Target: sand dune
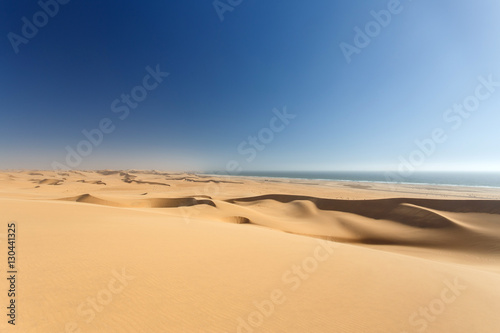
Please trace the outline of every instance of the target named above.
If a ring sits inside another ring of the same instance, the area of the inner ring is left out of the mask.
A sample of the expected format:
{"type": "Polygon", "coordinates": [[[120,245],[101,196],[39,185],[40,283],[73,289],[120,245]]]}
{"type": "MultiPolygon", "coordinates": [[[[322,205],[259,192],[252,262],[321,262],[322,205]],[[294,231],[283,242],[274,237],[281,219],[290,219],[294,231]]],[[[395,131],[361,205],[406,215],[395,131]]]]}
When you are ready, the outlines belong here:
{"type": "MultiPolygon", "coordinates": [[[[5,222],[15,221],[18,227],[19,296],[17,332],[197,332],[369,332],[480,332],[500,332],[500,190],[437,187],[431,191],[425,186],[402,185],[395,188],[383,185],[334,182],[276,180],[171,174],[163,172],[101,170],[97,171],[68,171],[64,178],[52,171],[14,172],[0,173],[0,210],[5,222]]],[[[0,331],[13,331],[2,319],[0,331]]],[[[0,251],[0,262],[7,262],[6,251],[0,251]]],[[[1,292],[0,301],[7,305],[7,293],[1,292]]],[[[5,231],[0,231],[0,241],[6,241],[5,231]]],[[[7,284],[5,280],[0,286],[6,292],[7,284]]]]}
{"type": "Polygon", "coordinates": [[[63,183],[65,181],[62,179],[45,179],[41,180],[34,180],[35,183],[45,185],[59,185],[63,183]]]}
{"type": "Polygon", "coordinates": [[[244,198],[240,198],[228,200],[230,202],[250,202],[269,199],[285,203],[297,200],[308,200],[314,203],[319,209],[328,210],[334,210],[348,212],[357,212],[365,216],[375,218],[379,218],[399,205],[403,203],[417,205],[439,210],[443,210],[453,212],[480,212],[485,213],[500,214],[500,201],[496,200],[445,200],[427,199],[405,198],[395,198],[375,200],[343,200],[329,199],[314,197],[277,194],[270,194],[261,196],[244,198]]]}
{"type": "Polygon", "coordinates": [[[126,207],[131,208],[138,207],[165,208],[191,206],[202,204],[213,206],[216,205],[210,200],[202,199],[202,201],[192,197],[178,198],[151,198],[147,199],[125,200],[119,200],[113,201],[102,199],[88,194],[85,194],[74,197],[62,198],[58,200],[80,202],[101,205],[116,207],[126,207]]]}
{"type": "Polygon", "coordinates": [[[86,183],[98,185],[105,185],[107,184],[99,180],[93,181],[89,181],[82,179],[84,180],[77,180],[77,182],[86,183]]]}

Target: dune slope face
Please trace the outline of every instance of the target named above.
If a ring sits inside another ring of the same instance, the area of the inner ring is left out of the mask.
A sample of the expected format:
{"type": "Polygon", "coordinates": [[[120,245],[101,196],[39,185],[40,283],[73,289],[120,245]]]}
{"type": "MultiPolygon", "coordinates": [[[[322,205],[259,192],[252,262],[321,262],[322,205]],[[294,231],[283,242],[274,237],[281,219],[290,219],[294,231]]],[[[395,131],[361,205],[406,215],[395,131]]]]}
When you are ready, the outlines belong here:
{"type": "MultiPolygon", "coordinates": [[[[493,189],[439,188],[411,185],[353,184],[311,181],[263,180],[152,172],[108,171],[88,172],[4,172],[0,174],[1,243],[7,245],[7,223],[15,222],[17,247],[16,326],[9,325],[5,317],[0,323],[1,332],[351,332],[500,332],[500,193],[493,189]]],[[[2,278],[0,300],[7,307],[9,282],[2,278]]],[[[0,252],[1,269],[6,274],[7,253],[5,245],[0,252]]]]}

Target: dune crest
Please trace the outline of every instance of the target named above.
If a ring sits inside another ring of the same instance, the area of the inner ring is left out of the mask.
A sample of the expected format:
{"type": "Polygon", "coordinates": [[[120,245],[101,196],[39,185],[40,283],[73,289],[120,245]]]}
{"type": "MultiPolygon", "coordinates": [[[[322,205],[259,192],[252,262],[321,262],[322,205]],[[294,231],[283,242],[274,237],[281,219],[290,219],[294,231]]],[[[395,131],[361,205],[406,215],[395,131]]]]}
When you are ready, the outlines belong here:
{"type": "Polygon", "coordinates": [[[137,208],[138,207],[161,208],[168,208],[190,206],[205,204],[206,205],[215,206],[214,201],[207,199],[197,199],[193,197],[173,198],[144,198],[132,200],[130,199],[118,199],[113,201],[104,199],[88,194],[83,194],[78,196],[57,199],[64,201],[70,201],[115,207],[137,208]]]}

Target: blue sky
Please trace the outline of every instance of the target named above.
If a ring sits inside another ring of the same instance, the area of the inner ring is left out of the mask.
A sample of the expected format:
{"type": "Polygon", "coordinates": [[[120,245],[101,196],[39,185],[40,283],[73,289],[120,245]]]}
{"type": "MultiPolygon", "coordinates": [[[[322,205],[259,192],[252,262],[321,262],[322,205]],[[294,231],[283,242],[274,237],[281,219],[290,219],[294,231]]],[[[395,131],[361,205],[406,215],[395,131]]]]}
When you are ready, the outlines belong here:
{"type": "MultiPolygon", "coordinates": [[[[311,3],[302,1],[270,2],[243,0],[220,18],[211,1],[153,1],[146,3],[131,1],[72,1],[58,5],[58,12],[47,20],[26,43],[12,42],[12,33],[23,39],[23,16],[32,24],[34,18],[44,20],[40,5],[35,1],[3,1],[0,5],[0,30],[3,35],[0,50],[0,168],[28,168],[51,169],[55,164],[80,169],[109,168],[131,168],[177,170],[226,170],[229,161],[234,161],[241,170],[395,170],[406,160],[419,170],[499,170],[500,87],[494,86],[488,97],[454,129],[455,121],[445,120],[446,110],[474,95],[481,82],[478,78],[500,83],[500,22],[500,4],[493,0],[477,3],[470,1],[380,1],[364,2],[320,0],[311,3]],[[168,73],[158,83],[123,120],[111,108],[112,102],[130,93],[136,87],[140,91],[148,68],[168,73]],[[372,34],[369,45],[352,54],[349,64],[339,45],[343,43],[355,46],[355,26],[363,31],[381,10],[391,13],[390,21],[372,34]],[[90,145],[91,152],[84,156],[77,150],[85,148],[83,130],[92,131],[107,117],[115,130],[90,145]],[[437,127],[443,130],[446,141],[435,143],[429,155],[414,142],[429,140],[437,127]],[[272,119],[284,109],[291,117],[282,130],[269,132],[272,119]],[[80,156],[67,161],[68,147],[80,156]],[[259,149],[251,145],[249,136],[257,137],[259,149]]],[[[48,5],[56,0],[41,0],[48,5]]]]}

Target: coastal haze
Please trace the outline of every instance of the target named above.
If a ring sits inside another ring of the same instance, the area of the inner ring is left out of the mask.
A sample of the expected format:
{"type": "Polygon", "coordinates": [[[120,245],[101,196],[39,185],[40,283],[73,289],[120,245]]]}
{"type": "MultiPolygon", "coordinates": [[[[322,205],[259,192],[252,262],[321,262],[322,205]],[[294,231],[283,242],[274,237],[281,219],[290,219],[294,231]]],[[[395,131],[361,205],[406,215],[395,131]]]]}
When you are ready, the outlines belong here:
{"type": "Polygon", "coordinates": [[[1,2],[0,152],[0,306],[3,310],[0,332],[43,333],[167,333],[341,332],[346,333],[498,333],[500,329],[500,143],[500,68],[499,63],[500,7],[497,1],[376,0],[361,4],[343,0],[287,3],[246,0],[218,0],[202,2],[171,1],[151,3],[53,0],[1,2]]]}

